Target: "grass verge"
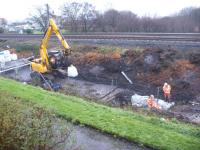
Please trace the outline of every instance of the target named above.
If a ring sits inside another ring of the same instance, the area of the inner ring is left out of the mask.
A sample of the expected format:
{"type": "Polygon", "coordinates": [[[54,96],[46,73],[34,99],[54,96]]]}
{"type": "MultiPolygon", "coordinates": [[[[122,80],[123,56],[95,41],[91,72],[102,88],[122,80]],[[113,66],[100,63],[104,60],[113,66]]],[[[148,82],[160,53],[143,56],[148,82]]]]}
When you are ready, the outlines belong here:
{"type": "Polygon", "coordinates": [[[6,92],[13,96],[18,98],[24,101],[30,101],[38,104],[49,109],[53,109],[57,115],[76,122],[90,126],[105,132],[113,134],[117,136],[122,137],[135,142],[158,149],[176,149],[186,150],[190,149],[195,150],[200,150],[200,127],[193,125],[179,122],[161,121],[159,118],[140,115],[139,114],[115,108],[112,108],[91,102],[85,101],[83,99],[73,96],[67,96],[62,94],[50,92],[44,90],[40,88],[35,87],[28,85],[24,85],[15,81],[3,78],[0,78],[0,92],[6,92]]]}

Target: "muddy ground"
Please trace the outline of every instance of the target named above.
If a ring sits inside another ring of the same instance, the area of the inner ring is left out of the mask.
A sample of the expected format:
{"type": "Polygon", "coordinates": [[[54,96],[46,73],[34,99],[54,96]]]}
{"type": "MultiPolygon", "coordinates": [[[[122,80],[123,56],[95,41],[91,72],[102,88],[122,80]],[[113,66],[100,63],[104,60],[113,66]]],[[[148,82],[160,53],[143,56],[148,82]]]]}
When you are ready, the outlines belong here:
{"type": "MultiPolygon", "coordinates": [[[[154,94],[158,98],[163,99],[162,87],[164,82],[170,83],[172,87],[172,94],[171,101],[175,101],[176,105],[172,111],[179,114],[184,114],[183,112],[195,114],[196,118],[200,118],[200,112],[199,108],[200,104],[200,47],[199,43],[186,42],[186,43],[174,41],[130,41],[110,40],[106,42],[103,40],[94,40],[95,42],[86,40],[80,41],[72,41],[68,41],[71,46],[72,52],[69,58],[76,67],[78,68],[79,74],[78,80],[83,82],[88,81],[95,86],[88,87],[84,84],[78,84],[73,81],[65,84],[67,90],[64,90],[65,93],[75,94],[92,99],[101,99],[105,95],[104,101],[109,101],[109,105],[119,106],[122,105],[130,105],[130,96],[135,93],[142,95],[147,95],[154,94]],[[122,76],[121,71],[124,71],[128,77],[132,80],[133,84],[132,85],[122,76]],[[88,92],[76,89],[85,89],[89,89],[88,92]],[[66,86],[74,84],[73,88],[66,86]],[[108,88],[105,86],[112,86],[108,88]],[[104,91],[106,92],[98,92],[100,91],[104,91]]],[[[8,40],[0,42],[0,49],[6,49],[8,45],[11,48],[18,54],[19,58],[29,57],[38,54],[38,45],[40,44],[40,40],[22,40],[8,40]],[[29,50],[31,47],[32,51],[29,50]]],[[[56,40],[51,40],[49,43],[49,49],[60,49],[60,43],[56,40]]],[[[27,71],[22,71],[23,73],[14,77],[21,81],[28,80],[28,75],[27,71]]],[[[191,115],[183,115],[185,116],[192,116],[191,115]]]]}
{"type": "MultiPolygon", "coordinates": [[[[175,102],[176,106],[171,109],[169,114],[182,120],[196,123],[200,123],[200,87],[199,89],[200,81],[200,51],[183,51],[171,49],[132,49],[114,50],[107,52],[99,50],[99,47],[95,46],[84,46],[80,47],[76,47],[79,51],[75,51],[70,55],[69,60],[78,68],[79,76],[74,79],[66,78],[68,79],[57,79],[56,82],[60,82],[64,88],[60,92],[67,94],[73,94],[108,105],[116,107],[131,107],[131,96],[135,93],[142,95],[148,95],[153,94],[157,98],[164,99],[162,89],[164,82],[168,82],[172,87],[172,92],[171,101],[175,102]],[[130,78],[133,84],[130,84],[120,72],[124,71],[126,75],[130,78]]],[[[30,81],[29,75],[30,71],[28,67],[27,69],[22,69],[18,75],[11,73],[7,73],[13,78],[23,81],[30,81]]]]}
{"type": "MultiPolygon", "coordinates": [[[[113,52],[106,54],[101,53],[97,51],[82,52],[78,54],[74,54],[71,58],[73,64],[78,68],[79,74],[79,78],[96,83],[111,84],[130,89],[140,94],[145,95],[153,94],[156,95],[158,86],[160,89],[165,81],[172,85],[172,100],[178,102],[182,103],[186,103],[190,101],[200,101],[199,97],[200,95],[200,89],[197,87],[200,83],[200,52],[190,53],[182,53],[176,50],[147,49],[139,52],[132,50],[127,50],[122,54],[119,52],[113,52]],[[131,85],[124,77],[121,73],[121,71],[124,71],[128,77],[132,80],[133,84],[131,85]]],[[[159,97],[163,98],[161,90],[159,97]]]]}
{"type": "Polygon", "coordinates": [[[148,49],[137,51],[131,50],[127,50],[122,53],[117,51],[108,53],[102,53],[97,51],[94,46],[91,50],[75,54],[71,57],[71,61],[77,66],[79,73],[79,80],[89,81],[93,83],[110,85],[115,86],[122,89],[127,89],[116,93],[113,97],[117,104],[124,105],[130,105],[131,94],[136,93],[142,95],[147,95],[154,94],[158,98],[164,99],[162,89],[164,82],[168,82],[172,87],[172,92],[171,101],[175,101],[176,105],[171,111],[175,114],[180,118],[188,119],[193,122],[200,123],[200,87],[199,89],[200,81],[200,51],[192,51],[184,52],[177,50],[169,49],[165,50],[161,49],[148,49]],[[134,84],[130,84],[121,73],[123,70],[133,83],[134,84]]]}

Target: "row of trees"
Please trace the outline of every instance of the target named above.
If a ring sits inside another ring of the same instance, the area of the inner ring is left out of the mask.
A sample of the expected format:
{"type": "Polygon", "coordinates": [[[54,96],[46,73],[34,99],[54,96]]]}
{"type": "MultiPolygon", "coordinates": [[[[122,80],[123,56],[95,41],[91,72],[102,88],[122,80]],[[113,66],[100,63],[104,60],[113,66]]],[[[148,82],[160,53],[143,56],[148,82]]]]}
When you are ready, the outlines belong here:
{"type": "Polygon", "coordinates": [[[67,3],[63,5],[62,10],[61,16],[55,15],[54,11],[50,8],[48,4],[43,7],[38,8],[35,14],[28,20],[32,23],[39,25],[44,32],[47,25],[49,17],[55,18],[60,27],[65,30],[71,32],[200,32],[200,8],[185,8],[175,15],[163,17],[151,17],[147,16],[139,17],[134,13],[130,11],[118,11],[114,9],[111,9],[101,13],[95,9],[93,5],[86,2],[82,3],[73,2],[71,3],[67,3]]]}
{"type": "Polygon", "coordinates": [[[5,27],[7,24],[7,20],[4,18],[0,18],[0,33],[3,33],[5,29],[5,27]]]}

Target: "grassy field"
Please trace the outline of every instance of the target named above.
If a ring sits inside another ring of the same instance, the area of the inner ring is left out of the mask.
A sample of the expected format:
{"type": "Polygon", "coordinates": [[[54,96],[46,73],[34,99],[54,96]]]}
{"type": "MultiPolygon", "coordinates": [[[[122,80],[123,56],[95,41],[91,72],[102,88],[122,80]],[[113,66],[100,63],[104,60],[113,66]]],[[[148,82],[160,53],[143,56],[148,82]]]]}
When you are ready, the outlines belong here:
{"type": "Polygon", "coordinates": [[[200,127],[193,125],[189,124],[181,123],[177,121],[161,121],[160,118],[146,116],[131,112],[115,108],[112,108],[91,102],[86,101],[81,98],[76,97],[72,96],[68,96],[57,93],[49,92],[39,88],[28,85],[25,85],[9,79],[0,78],[0,92],[1,96],[9,94],[11,97],[20,99],[23,101],[28,101],[39,104],[39,105],[55,111],[57,115],[69,120],[83,124],[117,136],[125,138],[143,145],[149,146],[153,148],[159,149],[163,149],[198,150],[200,149],[200,127]]]}

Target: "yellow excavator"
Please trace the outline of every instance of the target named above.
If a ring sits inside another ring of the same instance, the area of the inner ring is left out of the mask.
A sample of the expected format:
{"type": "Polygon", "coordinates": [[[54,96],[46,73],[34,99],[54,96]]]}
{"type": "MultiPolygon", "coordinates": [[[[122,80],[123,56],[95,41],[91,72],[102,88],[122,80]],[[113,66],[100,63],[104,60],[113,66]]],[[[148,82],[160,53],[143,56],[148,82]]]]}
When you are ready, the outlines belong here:
{"type": "MultiPolygon", "coordinates": [[[[33,85],[37,85],[47,89],[54,90],[58,90],[60,87],[60,85],[53,83],[53,79],[59,77],[64,78],[67,74],[67,68],[71,65],[68,61],[68,57],[67,57],[70,53],[70,48],[68,44],[61,33],[54,20],[50,18],[48,27],[41,42],[39,52],[40,54],[40,58],[34,59],[31,63],[31,67],[32,71],[30,75],[32,80],[33,85]],[[50,38],[53,33],[55,33],[55,34],[63,46],[65,48],[61,50],[48,51],[47,50],[48,43],[50,38]]],[[[75,67],[74,67],[76,72],[77,71],[75,67]]]]}

